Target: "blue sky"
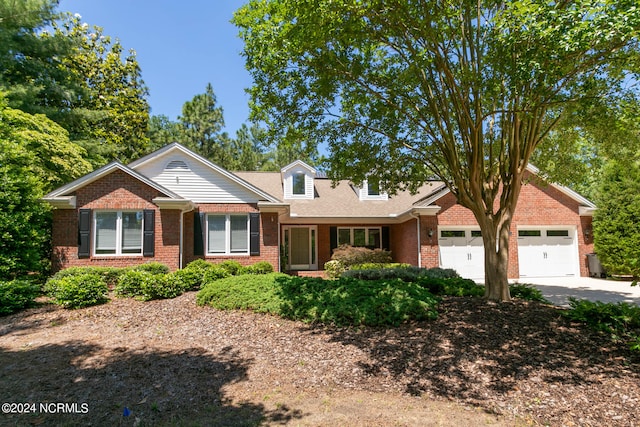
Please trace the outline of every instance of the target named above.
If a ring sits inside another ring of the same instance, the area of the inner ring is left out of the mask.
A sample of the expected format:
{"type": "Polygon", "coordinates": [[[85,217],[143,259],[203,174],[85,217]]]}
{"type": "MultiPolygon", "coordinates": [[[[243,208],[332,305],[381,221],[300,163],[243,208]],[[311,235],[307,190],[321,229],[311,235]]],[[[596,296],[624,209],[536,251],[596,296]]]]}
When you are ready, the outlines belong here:
{"type": "Polygon", "coordinates": [[[81,14],[83,22],[104,28],[104,34],[119,39],[126,50],[134,48],[142,71],[142,77],[149,89],[150,94],[148,99],[152,115],[164,114],[174,121],[181,112],[182,105],[199,93],[204,93],[207,83],[212,84],[219,105],[223,107],[227,133],[233,136],[242,123],[248,122],[248,95],[243,90],[251,85],[251,78],[244,65],[244,59],[240,54],[244,45],[238,37],[238,29],[229,22],[234,12],[246,2],[240,0],[60,0],[59,10],[81,14]]]}

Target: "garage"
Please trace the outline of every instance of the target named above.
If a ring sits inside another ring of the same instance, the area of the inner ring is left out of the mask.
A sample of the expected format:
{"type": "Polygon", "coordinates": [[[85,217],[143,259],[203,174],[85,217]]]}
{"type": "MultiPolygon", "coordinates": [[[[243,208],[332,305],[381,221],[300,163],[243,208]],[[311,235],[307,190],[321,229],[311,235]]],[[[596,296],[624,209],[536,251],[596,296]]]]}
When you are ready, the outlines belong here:
{"type": "Polygon", "coordinates": [[[569,227],[562,227],[544,228],[518,228],[518,253],[520,277],[559,277],[579,275],[578,252],[575,235],[575,228],[569,227]]]}
{"type": "Polygon", "coordinates": [[[443,268],[450,268],[456,270],[461,277],[472,279],[484,279],[484,248],[481,233],[478,228],[441,228],[438,235],[440,266],[443,268]]]}

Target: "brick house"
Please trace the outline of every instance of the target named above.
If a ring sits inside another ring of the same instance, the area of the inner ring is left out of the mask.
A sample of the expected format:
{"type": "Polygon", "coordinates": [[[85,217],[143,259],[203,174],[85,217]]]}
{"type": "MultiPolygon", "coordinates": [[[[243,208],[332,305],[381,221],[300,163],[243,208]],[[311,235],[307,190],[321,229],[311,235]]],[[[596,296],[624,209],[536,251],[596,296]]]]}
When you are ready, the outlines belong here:
{"type": "MultiPolygon", "coordinates": [[[[424,267],[440,266],[457,269],[464,277],[484,278],[483,248],[479,228],[471,212],[458,204],[443,183],[434,181],[423,185],[415,196],[404,191],[392,197],[379,190],[376,182],[365,182],[360,188],[344,180],[334,187],[330,180],[302,161],[296,161],[277,172],[229,172],[178,144],[173,143],[128,165],[114,162],[51,192],[43,198],[55,207],[53,225],[53,263],[55,269],[86,265],[105,266],[125,266],[157,261],[177,270],[198,257],[213,261],[232,259],[246,265],[261,261],[269,261],[276,270],[319,271],[330,258],[333,249],[342,244],[390,249],[396,261],[424,267]]],[[[533,181],[523,186],[511,229],[509,277],[588,275],[587,253],[592,251],[591,216],[595,208],[594,204],[569,189],[555,184],[543,185],[533,181]]]]}

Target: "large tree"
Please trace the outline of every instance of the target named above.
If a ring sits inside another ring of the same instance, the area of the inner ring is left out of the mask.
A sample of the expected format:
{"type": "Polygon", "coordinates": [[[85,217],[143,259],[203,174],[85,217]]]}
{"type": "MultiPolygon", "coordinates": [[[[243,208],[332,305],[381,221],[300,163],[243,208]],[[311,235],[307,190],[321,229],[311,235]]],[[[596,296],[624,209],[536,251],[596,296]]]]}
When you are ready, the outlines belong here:
{"type": "Polygon", "coordinates": [[[7,107],[5,100],[0,92],[0,207],[0,280],[10,279],[33,272],[44,272],[48,264],[50,245],[50,209],[41,199],[45,192],[90,171],[91,166],[84,158],[86,151],[68,140],[68,132],[42,114],[32,115],[19,110],[7,107]]]}
{"type": "Polygon", "coordinates": [[[230,148],[230,139],[227,133],[222,131],[225,125],[222,107],[217,104],[217,100],[211,84],[208,83],[204,93],[195,95],[192,100],[184,103],[182,109],[182,115],[178,118],[182,126],[183,143],[206,158],[225,168],[232,168],[233,160],[230,148]]]}
{"type": "Polygon", "coordinates": [[[110,36],[104,35],[101,27],[88,25],[82,21],[79,15],[64,14],[55,24],[54,36],[67,38],[74,41],[74,49],[62,61],[61,67],[69,70],[71,83],[81,88],[81,95],[72,100],[68,108],[59,108],[48,116],[65,127],[69,132],[72,139],[86,148],[90,155],[90,159],[95,166],[100,166],[111,160],[116,159],[126,162],[137,158],[147,152],[148,146],[147,130],[149,117],[148,90],[141,76],[141,70],[137,60],[135,50],[130,50],[126,55],[119,40],[113,41],[110,36]]]}
{"type": "Polygon", "coordinates": [[[510,300],[507,278],[509,229],[531,155],[561,121],[565,109],[583,99],[611,98],[624,88],[625,65],[637,61],[640,14],[635,0],[515,1],[480,0],[434,1],[381,0],[375,1],[332,0],[252,0],[235,14],[234,20],[245,43],[244,54],[255,83],[251,91],[254,118],[265,120],[276,133],[294,127],[312,140],[329,143],[331,176],[360,182],[374,172],[390,193],[403,188],[414,189],[434,175],[445,182],[459,203],[472,211],[482,231],[485,250],[485,273],[486,295],[491,300],[510,300]]]}

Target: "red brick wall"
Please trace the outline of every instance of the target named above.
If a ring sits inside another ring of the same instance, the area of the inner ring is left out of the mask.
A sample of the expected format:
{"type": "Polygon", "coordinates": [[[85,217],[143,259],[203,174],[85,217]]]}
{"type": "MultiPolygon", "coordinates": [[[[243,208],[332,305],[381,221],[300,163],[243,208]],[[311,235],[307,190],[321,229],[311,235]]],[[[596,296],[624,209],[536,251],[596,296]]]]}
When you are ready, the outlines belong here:
{"type": "MultiPolygon", "coordinates": [[[[179,268],[180,258],[180,210],[161,210],[151,201],[156,197],[164,195],[151,187],[133,178],[124,172],[118,170],[82,188],[75,194],[77,199],[77,208],[98,209],[155,209],[155,257],[129,256],[101,256],[82,259],[78,258],[78,210],[66,209],[54,210],[53,221],[53,266],[54,270],[75,266],[100,266],[123,267],[152,262],[160,262],[167,265],[172,270],[179,268]]],[[[206,256],[209,261],[222,261],[226,259],[234,259],[245,265],[253,264],[258,261],[269,261],[277,271],[279,267],[278,228],[277,214],[262,214],[260,233],[260,256],[251,256],[245,255],[229,257],[206,256]]],[[[184,216],[184,225],[183,266],[194,259],[193,250],[193,212],[186,212],[184,216]]],[[[204,204],[199,207],[202,212],[257,212],[257,206],[248,204],[204,204]]]]}
{"type": "Polygon", "coordinates": [[[395,262],[406,263],[413,265],[418,265],[418,252],[417,219],[411,219],[403,223],[390,226],[390,249],[395,262]]]}
{"type": "MultiPolygon", "coordinates": [[[[123,267],[157,261],[165,264],[174,269],[178,268],[179,238],[179,211],[173,210],[160,210],[151,200],[156,197],[165,196],[148,185],[133,178],[120,170],[116,170],[108,175],[81,188],[75,194],[78,209],[155,209],[155,257],[131,256],[93,256],[82,259],[78,258],[78,210],[55,210],[53,217],[53,233],[52,237],[53,251],[52,263],[54,271],[64,268],[75,266],[90,266],[123,267]]],[[[93,245],[93,234],[91,240],[93,245]]]]}
{"type": "MultiPolygon", "coordinates": [[[[185,213],[184,232],[184,265],[198,258],[203,258],[211,262],[221,262],[225,260],[233,260],[237,261],[243,265],[250,265],[260,261],[267,261],[272,265],[275,271],[279,271],[278,221],[278,217],[277,213],[262,213],[260,224],[260,256],[240,255],[214,255],[194,256],[194,212],[185,213]]],[[[243,213],[258,212],[257,204],[198,204],[198,212],[203,213],[243,213]]]]}
{"type": "MultiPolygon", "coordinates": [[[[522,187],[520,195],[511,226],[511,236],[509,240],[509,278],[519,278],[517,239],[518,225],[561,226],[574,226],[577,230],[580,267],[580,274],[588,277],[588,267],[586,254],[593,251],[593,242],[591,238],[585,240],[584,229],[591,229],[591,217],[579,217],[579,203],[570,197],[553,187],[531,182],[522,187]]],[[[462,225],[467,226],[478,225],[471,211],[457,204],[453,195],[447,194],[435,203],[443,208],[436,217],[421,217],[422,225],[422,244],[421,251],[423,259],[423,267],[432,266],[437,259],[437,226],[449,226],[462,225]],[[429,243],[426,234],[428,227],[432,227],[434,231],[433,243],[429,243]]]]}

